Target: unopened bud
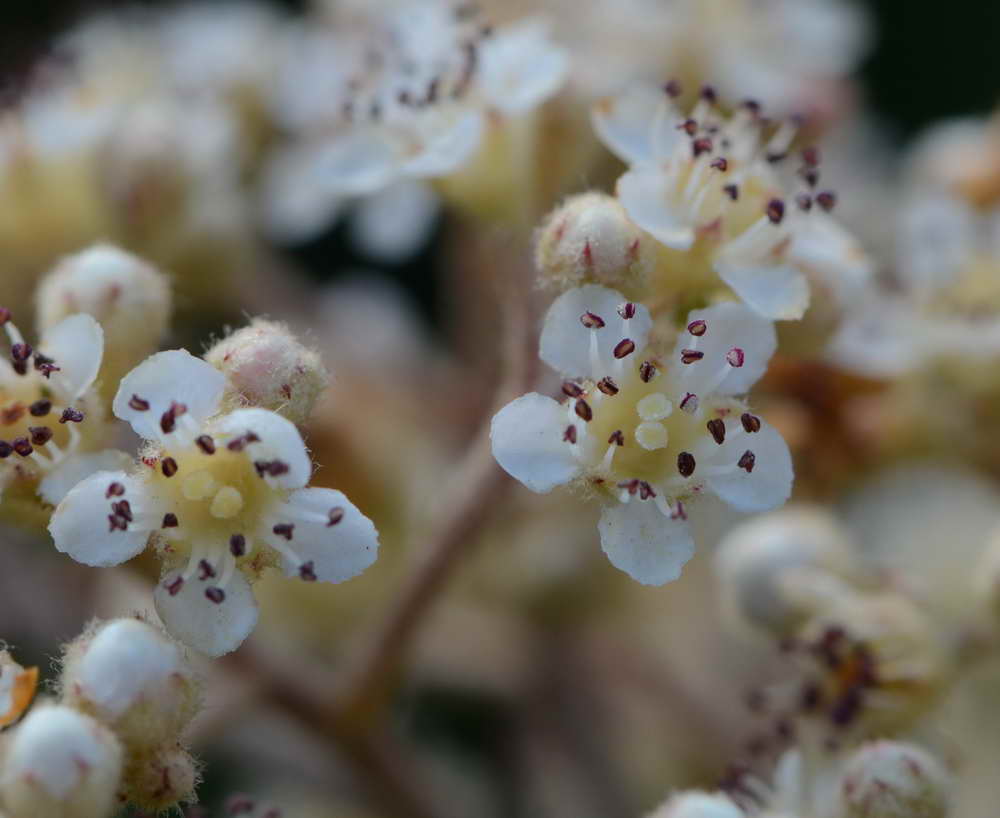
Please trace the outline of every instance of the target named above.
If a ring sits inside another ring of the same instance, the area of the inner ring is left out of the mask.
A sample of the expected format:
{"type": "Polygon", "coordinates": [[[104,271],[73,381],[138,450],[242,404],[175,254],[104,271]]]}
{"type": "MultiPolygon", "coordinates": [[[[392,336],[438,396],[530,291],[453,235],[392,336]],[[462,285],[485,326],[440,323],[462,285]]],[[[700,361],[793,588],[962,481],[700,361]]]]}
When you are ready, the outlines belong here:
{"type": "Polygon", "coordinates": [[[65,703],[90,714],[113,729],[130,749],[146,749],[168,742],[176,742],[197,710],[199,695],[198,685],[179,645],[159,629],[138,619],[125,618],[111,621],[86,632],[67,648],[61,682],[65,703]]]}
{"type": "Polygon", "coordinates": [[[194,801],[194,790],[198,780],[198,770],[196,762],[182,747],[173,746],[151,755],[144,755],[133,761],[126,770],[123,782],[123,794],[128,802],[145,810],[158,814],[171,808],[181,802],[194,801]]]}
{"type": "Polygon", "coordinates": [[[846,763],[841,782],[841,796],[846,818],[944,818],[948,809],[950,777],[941,764],[922,748],[911,744],[889,741],[876,741],[857,750],[846,763]]]}
{"type": "Polygon", "coordinates": [[[744,812],[729,798],[725,795],[720,793],[709,793],[698,791],[687,791],[678,793],[672,796],[652,813],[648,818],[744,818],[744,812]]]}
{"type": "Polygon", "coordinates": [[[628,217],[623,207],[614,197],[601,193],[591,192],[570,197],[548,217],[537,234],[535,260],[543,285],[564,289],[587,283],[599,283],[609,286],[628,289],[642,284],[653,264],[654,244],[628,217]]]}
{"type": "Polygon", "coordinates": [[[317,399],[328,383],[329,375],[318,354],[307,348],[283,325],[258,318],[213,346],[203,357],[228,377],[227,400],[234,406],[248,406],[265,408],[277,412],[298,425],[307,420],[317,399]]]}
{"type": "Polygon", "coordinates": [[[0,776],[0,789],[9,818],[106,818],[115,810],[122,766],[122,750],[114,734],[94,719],[65,706],[45,706],[34,709],[16,729],[8,746],[0,776]]]}
{"type": "Polygon", "coordinates": [[[105,346],[101,376],[105,388],[114,391],[123,376],[157,348],[166,331],[172,308],[170,288],[167,277],[139,258],[117,247],[106,244],[99,244],[65,258],[41,281],[36,295],[38,328],[43,332],[69,315],[82,312],[93,316],[104,329],[105,346]]]}

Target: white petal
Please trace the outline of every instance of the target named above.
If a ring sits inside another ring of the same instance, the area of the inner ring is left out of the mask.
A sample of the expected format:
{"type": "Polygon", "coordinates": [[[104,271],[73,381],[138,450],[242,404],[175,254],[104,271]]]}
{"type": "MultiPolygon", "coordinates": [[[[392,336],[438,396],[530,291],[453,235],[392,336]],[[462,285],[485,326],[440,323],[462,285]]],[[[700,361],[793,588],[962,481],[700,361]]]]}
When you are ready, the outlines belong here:
{"type": "Polygon", "coordinates": [[[760,315],[773,320],[800,320],[809,306],[810,295],[808,281],[801,271],[787,263],[776,263],[742,264],[738,262],[718,260],[715,265],[715,269],[724,282],[729,285],[741,300],[760,315]]]}
{"type": "Polygon", "coordinates": [[[929,342],[928,321],[915,310],[911,302],[876,296],[871,297],[851,311],[829,342],[827,356],[833,363],[849,371],[876,378],[897,377],[913,370],[925,360],[925,356],[933,350],[933,344],[929,342]]]}
{"type": "Polygon", "coordinates": [[[670,248],[681,250],[688,250],[695,241],[695,226],[690,213],[673,205],[675,179],[660,167],[647,164],[634,167],[619,178],[616,190],[619,199],[632,221],[670,248]]]}
{"type": "Polygon", "coordinates": [[[99,471],[123,471],[133,463],[133,457],[122,450],[108,449],[97,452],[79,453],[68,456],[57,465],[39,484],[38,493],[46,502],[56,505],[63,500],[69,491],[82,481],[99,471]]]}
{"type": "Polygon", "coordinates": [[[160,424],[162,415],[176,402],[186,406],[188,416],[199,425],[217,411],[225,386],[225,376],[209,364],[184,350],[170,350],[153,354],[123,378],[113,403],[114,415],[129,423],[138,435],[147,440],[161,440],[164,436],[160,424]],[[141,411],[128,405],[134,396],[149,402],[149,409],[141,411]]]}
{"type": "Polygon", "coordinates": [[[494,416],[491,425],[491,442],[493,454],[499,465],[509,474],[531,490],[538,493],[547,493],[557,486],[567,483],[579,475],[580,466],[569,444],[562,439],[567,424],[566,410],[552,398],[535,393],[529,393],[509,403],[494,416]]]}
{"type": "Polygon", "coordinates": [[[710,477],[706,481],[709,488],[721,498],[739,511],[764,511],[779,507],[789,498],[794,477],[790,453],[787,445],[776,429],[761,419],[761,429],[756,433],[741,435],[733,435],[734,428],[729,429],[725,443],[716,450],[712,463],[736,464],[747,450],[754,454],[754,464],[751,473],[740,467],[725,475],[710,477]]]}
{"type": "Polygon", "coordinates": [[[686,390],[700,395],[706,384],[717,383],[710,391],[715,394],[729,395],[746,393],[765,372],[769,361],[778,346],[773,324],[742,304],[727,302],[689,313],[687,322],[704,321],[706,325],[705,333],[696,340],[685,330],[681,332],[671,360],[676,365],[684,348],[695,348],[704,354],[703,359],[688,365],[680,364],[676,370],[679,384],[686,390]],[[735,348],[743,351],[743,365],[739,367],[729,366],[726,355],[735,348]],[[726,373],[721,382],[716,379],[720,371],[726,373]]]}
{"type": "Polygon", "coordinates": [[[516,115],[526,113],[554,94],[565,80],[569,66],[569,56],[566,50],[555,46],[548,37],[548,26],[540,19],[530,18],[505,26],[484,42],[479,48],[480,68],[476,83],[486,99],[492,106],[509,115],[516,115]]]}
{"type": "Polygon", "coordinates": [[[134,522],[126,531],[109,529],[109,516],[112,512],[111,503],[128,499],[134,514],[150,504],[143,483],[121,471],[94,474],[73,488],[58,505],[48,526],[57,550],[86,565],[101,567],[117,565],[139,554],[145,547],[150,533],[148,528],[134,522]],[[119,483],[126,491],[120,496],[108,496],[108,488],[113,483],[119,483]]]}
{"type": "Polygon", "coordinates": [[[788,253],[789,260],[797,266],[817,276],[837,301],[836,306],[843,308],[849,306],[867,293],[875,272],[875,263],[852,234],[832,219],[821,213],[813,212],[795,232],[788,253]]]}
{"type": "MultiPolygon", "coordinates": [[[[292,540],[284,545],[296,554],[303,563],[312,563],[313,572],[319,581],[337,583],[356,577],[376,561],[378,553],[378,534],[373,523],[354,506],[342,492],[326,488],[305,488],[292,493],[286,503],[276,505],[265,517],[265,524],[259,535],[264,539],[273,539],[272,526],[276,523],[294,523],[292,540]],[[339,509],[343,516],[336,524],[330,525],[330,512],[339,509]]],[[[283,556],[283,568],[287,576],[299,576],[299,565],[283,556]]]]}
{"type": "MultiPolygon", "coordinates": [[[[402,163],[401,171],[408,175],[418,177],[430,177],[446,175],[457,170],[469,160],[481,143],[485,125],[483,115],[478,111],[441,112],[429,111],[421,117],[418,124],[420,132],[416,136],[420,144],[419,150],[410,154],[402,163]]],[[[406,145],[407,150],[412,152],[412,145],[406,145]]]]}
{"type": "Polygon", "coordinates": [[[399,264],[411,258],[427,243],[440,209],[440,199],[427,183],[414,179],[402,179],[358,202],[348,219],[351,240],[365,255],[377,261],[392,264],[399,264]]]}
{"type": "Polygon", "coordinates": [[[660,160],[668,157],[681,137],[680,132],[674,126],[679,118],[676,111],[662,89],[649,84],[635,84],[619,94],[601,99],[592,107],[591,118],[594,129],[601,141],[614,153],[628,165],[660,160]]]}
{"type": "Polygon", "coordinates": [[[639,355],[645,347],[652,322],[648,310],[641,304],[635,304],[635,314],[626,324],[618,314],[618,308],[628,301],[620,292],[598,285],[590,284],[567,291],[553,302],[545,317],[540,343],[540,357],[548,365],[568,377],[588,376],[597,379],[610,373],[614,360],[613,350],[625,338],[632,340],[639,355]],[[582,324],[580,318],[587,311],[599,316],[606,325],[599,329],[589,329],[582,324]],[[592,365],[591,334],[597,338],[598,361],[596,366],[592,365]]]}
{"type": "Polygon", "coordinates": [[[314,184],[318,184],[322,189],[341,193],[345,195],[365,195],[380,189],[392,180],[395,170],[395,159],[390,147],[379,130],[372,128],[357,128],[330,143],[324,143],[314,154],[314,184]]]}
{"type": "Polygon", "coordinates": [[[311,475],[312,464],[301,435],[293,423],[275,412],[260,408],[247,408],[233,411],[222,416],[212,425],[211,430],[224,444],[251,431],[259,440],[247,443],[244,451],[253,461],[268,461],[279,460],[288,466],[288,471],[281,475],[267,478],[272,484],[287,489],[301,488],[307,484],[311,475]]]}
{"type": "Polygon", "coordinates": [[[207,585],[193,577],[185,582],[175,596],[169,593],[164,585],[176,576],[168,573],[159,582],[154,593],[154,604],[160,618],[169,633],[185,644],[211,657],[221,656],[238,648],[254,629],[258,618],[258,606],[249,583],[240,572],[235,572],[225,589],[225,600],[218,605],[205,596],[207,585]]]}
{"type": "Polygon", "coordinates": [[[598,525],[602,548],[613,565],[641,583],[648,585],[662,585],[679,578],[683,566],[694,554],[694,544],[687,521],[670,519],[661,512],[653,501],[634,500],[628,503],[614,503],[605,507],[598,525]]]}
{"type": "Polygon", "coordinates": [[[103,355],[104,335],[102,328],[92,316],[78,312],[65,318],[45,332],[39,345],[40,351],[45,355],[52,358],[60,369],[50,375],[50,382],[64,400],[71,402],[80,397],[93,383],[99,371],[103,355]]]}
{"type": "Polygon", "coordinates": [[[260,192],[259,213],[265,230],[278,241],[289,242],[307,241],[320,233],[335,220],[346,197],[337,187],[324,183],[326,179],[319,179],[316,172],[317,160],[312,146],[289,148],[276,153],[264,169],[260,192]]]}

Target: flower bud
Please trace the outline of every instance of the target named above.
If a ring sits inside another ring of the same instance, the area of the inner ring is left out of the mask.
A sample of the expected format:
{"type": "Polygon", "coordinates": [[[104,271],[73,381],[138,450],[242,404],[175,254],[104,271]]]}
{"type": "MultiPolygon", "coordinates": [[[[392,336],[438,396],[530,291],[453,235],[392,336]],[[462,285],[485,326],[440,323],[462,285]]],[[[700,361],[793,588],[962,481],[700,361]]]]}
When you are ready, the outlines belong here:
{"type": "Polygon", "coordinates": [[[160,813],[180,803],[194,800],[194,790],[199,778],[197,765],[189,753],[179,746],[173,746],[151,755],[144,755],[132,760],[125,771],[122,794],[129,803],[153,813],[160,813]]]}
{"type": "Polygon", "coordinates": [[[603,193],[591,192],[570,197],[547,218],[537,234],[535,259],[542,283],[564,289],[588,283],[599,283],[628,291],[642,286],[652,266],[655,253],[654,241],[629,220],[623,207],[615,198],[603,193]]]}
{"type": "Polygon", "coordinates": [[[842,778],[841,796],[846,818],[944,818],[948,809],[949,775],[938,761],[923,749],[915,745],[890,741],[877,741],[862,747],[846,762],[842,778]]]}
{"type": "Polygon", "coordinates": [[[16,663],[7,651],[0,651],[0,729],[17,721],[31,703],[37,687],[38,671],[35,667],[26,669],[16,663]]]}
{"type": "Polygon", "coordinates": [[[213,346],[204,356],[207,361],[226,375],[229,381],[226,396],[233,408],[241,406],[261,407],[277,412],[298,425],[307,420],[318,397],[328,383],[329,376],[318,354],[302,345],[285,326],[258,318],[213,346]]]}
{"type": "Polygon", "coordinates": [[[697,791],[687,791],[678,793],[672,796],[652,813],[648,818],[744,818],[744,812],[731,800],[723,794],[697,791]]]}
{"type": "Polygon", "coordinates": [[[779,511],[757,517],[736,527],[723,539],[716,553],[715,568],[727,614],[738,623],[747,624],[778,636],[785,636],[805,620],[822,601],[837,593],[857,574],[856,560],[851,541],[829,513],[818,508],[803,506],[779,511]]]}
{"type": "Polygon", "coordinates": [[[13,734],[0,773],[0,791],[10,818],[103,818],[110,815],[115,807],[122,765],[122,750],[113,733],[93,719],[65,706],[45,706],[33,710],[13,734]]]}
{"type": "Polygon", "coordinates": [[[122,376],[155,350],[166,331],[172,307],[171,293],[167,277],[139,258],[117,247],[106,244],[98,244],[62,260],[40,283],[36,296],[38,329],[44,332],[69,315],[81,312],[92,315],[104,329],[105,348],[100,378],[105,390],[115,391],[122,376]]]}
{"type": "Polygon", "coordinates": [[[130,750],[145,749],[176,741],[197,710],[199,695],[198,687],[180,646],[158,629],[140,620],[125,618],[111,621],[85,633],[67,648],[62,676],[63,702],[93,716],[114,730],[130,750]]]}

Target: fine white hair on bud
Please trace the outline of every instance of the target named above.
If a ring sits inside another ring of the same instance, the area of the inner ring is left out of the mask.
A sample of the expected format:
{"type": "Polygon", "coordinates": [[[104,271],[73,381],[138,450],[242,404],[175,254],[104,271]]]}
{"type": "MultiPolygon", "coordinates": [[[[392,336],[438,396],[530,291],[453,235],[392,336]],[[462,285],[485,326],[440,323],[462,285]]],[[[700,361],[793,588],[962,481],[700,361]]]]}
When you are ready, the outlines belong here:
{"type": "Polygon", "coordinates": [[[129,803],[148,811],[158,814],[182,802],[193,802],[195,788],[199,780],[198,764],[185,749],[177,746],[168,746],[153,754],[144,754],[133,757],[126,769],[123,779],[123,795],[129,803]]]}
{"type": "Polygon", "coordinates": [[[227,376],[228,383],[224,400],[232,407],[248,406],[264,408],[277,412],[298,425],[307,420],[318,397],[328,384],[329,375],[318,354],[306,347],[282,324],[257,318],[249,326],[239,329],[210,348],[205,355],[205,360],[227,376]]]}
{"type": "Polygon", "coordinates": [[[3,803],[11,818],[103,818],[110,815],[115,807],[122,767],[122,752],[120,744],[112,732],[97,721],[69,707],[54,705],[34,709],[14,733],[8,745],[0,780],[3,803]]]}
{"type": "Polygon", "coordinates": [[[843,590],[845,581],[850,583],[859,572],[858,559],[850,539],[830,513],[818,507],[800,506],[775,511],[738,525],[722,540],[715,556],[715,570],[726,615],[736,624],[750,626],[780,637],[789,634],[820,606],[843,590]]]}
{"type": "Polygon", "coordinates": [[[89,248],[64,258],[41,281],[36,295],[38,327],[44,332],[68,316],[77,313],[86,313],[101,323],[105,336],[105,351],[101,377],[102,382],[112,389],[124,374],[157,348],[166,330],[173,305],[168,277],[137,256],[110,244],[95,244],[89,248]]]}
{"type": "Polygon", "coordinates": [[[651,814],[648,818],[744,818],[745,812],[727,796],[720,793],[710,793],[692,790],[674,794],[651,814]]]}
{"type": "Polygon", "coordinates": [[[854,753],[845,765],[841,783],[841,800],[846,818],[944,818],[948,811],[950,776],[941,764],[925,750],[915,745],[892,741],[878,741],[866,745],[854,753]]]}
{"type": "Polygon", "coordinates": [[[542,284],[563,289],[588,283],[596,283],[628,289],[643,284],[654,263],[653,241],[629,219],[624,207],[614,197],[598,192],[589,192],[570,197],[548,217],[536,235],[535,260],[542,284]]]}
{"type": "Polygon", "coordinates": [[[138,619],[125,618],[99,624],[91,628],[67,647],[61,681],[65,703],[90,714],[114,729],[130,750],[151,748],[166,742],[175,743],[197,710],[199,698],[198,684],[179,644],[158,628],[138,619]]]}

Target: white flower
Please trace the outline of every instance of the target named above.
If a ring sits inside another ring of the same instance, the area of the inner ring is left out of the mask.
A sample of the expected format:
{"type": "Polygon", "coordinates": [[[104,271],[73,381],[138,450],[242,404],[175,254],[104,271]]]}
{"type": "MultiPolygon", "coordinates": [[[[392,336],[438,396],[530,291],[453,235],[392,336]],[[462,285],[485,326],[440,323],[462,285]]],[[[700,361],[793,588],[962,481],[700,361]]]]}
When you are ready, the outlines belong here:
{"type": "Polygon", "coordinates": [[[437,0],[420,0],[346,19],[329,31],[303,30],[293,39],[287,62],[277,80],[272,105],[275,115],[296,137],[274,154],[264,174],[261,210],[267,227],[280,238],[301,241],[325,226],[347,197],[375,194],[399,179],[440,177],[463,167],[478,149],[491,119],[524,115],[555,93],[564,81],[568,67],[567,54],[550,42],[545,24],[530,18],[494,31],[468,11],[437,0]]]}
{"type": "Polygon", "coordinates": [[[104,465],[119,462],[116,452],[83,453],[84,441],[78,424],[91,430],[95,422],[85,423],[90,407],[87,401],[100,368],[103,352],[103,330],[90,315],[78,313],[66,317],[45,331],[36,349],[26,342],[6,309],[0,308],[0,322],[11,344],[9,360],[0,361],[0,493],[15,480],[37,481],[37,492],[49,503],[57,503],[68,488],[66,479],[79,478],[104,465]]]}
{"type": "Polygon", "coordinates": [[[687,520],[687,507],[696,496],[709,490],[739,511],[762,511],[781,505],[790,494],[793,473],[788,448],[776,430],[750,412],[739,397],[762,375],[777,343],[772,325],[741,305],[729,303],[690,313],[688,326],[669,358],[662,358],[645,347],[652,323],[648,311],[615,291],[594,284],[567,291],[554,302],[546,317],[540,344],[541,359],[566,376],[563,404],[535,392],[516,399],[493,417],[491,436],[494,456],[504,469],[530,489],[541,494],[582,477],[606,502],[599,526],[603,548],[614,565],[645,584],[662,584],[677,578],[694,547],[687,520]]]}
{"type": "Polygon", "coordinates": [[[165,571],[154,597],[158,613],[171,635],[209,655],[221,655],[236,648],[251,633],[257,618],[257,606],[248,582],[268,566],[279,566],[288,576],[339,583],[360,573],[376,559],[378,540],[374,526],[340,491],[308,487],[311,462],[295,425],[271,411],[253,407],[217,415],[226,384],[225,375],[181,349],[154,354],[123,379],[112,410],[150,444],[133,471],[104,471],[77,485],[57,507],[50,525],[57,549],[88,565],[107,566],[127,561],[152,543],[164,562],[165,571]]]}
{"type": "Polygon", "coordinates": [[[747,814],[726,795],[719,793],[710,793],[692,790],[677,793],[672,796],[652,813],[648,818],[743,818],[747,814]]]}
{"type": "Polygon", "coordinates": [[[818,267],[829,278],[828,268],[853,270],[861,265],[861,278],[871,273],[855,243],[837,227],[822,223],[837,199],[831,191],[813,191],[819,177],[817,151],[803,151],[801,173],[807,188],[789,199],[772,165],[787,157],[797,127],[786,121],[769,140],[763,140],[763,124],[756,103],[745,103],[728,117],[715,106],[715,92],[707,87],[695,109],[685,115],[672,102],[679,90],[672,82],[664,88],[637,84],[618,96],[601,99],[592,110],[593,125],[603,142],[630,167],[617,183],[617,195],[632,220],[671,250],[686,253],[696,250],[707,259],[715,273],[754,311],[773,320],[801,319],[809,303],[809,284],[803,268],[818,267]]]}
{"type": "Polygon", "coordinates": [[[13,818],[102,818],[110,815],[114,806],[122,768],[122,750],[114,735],[96,721],[68,707],[46,706],[34,709],[16,730],[6,751],[0,775],[0,789],[4,805],[13,818]]]}

